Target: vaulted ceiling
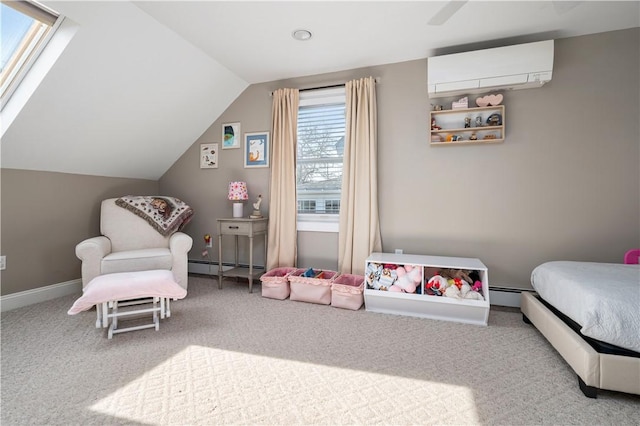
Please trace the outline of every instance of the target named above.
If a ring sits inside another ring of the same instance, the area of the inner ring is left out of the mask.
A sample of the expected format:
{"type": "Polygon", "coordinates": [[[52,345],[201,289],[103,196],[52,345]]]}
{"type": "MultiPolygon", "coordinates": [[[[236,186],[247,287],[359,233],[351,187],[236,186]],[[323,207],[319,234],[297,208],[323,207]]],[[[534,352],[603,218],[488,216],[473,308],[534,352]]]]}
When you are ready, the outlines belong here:
{"type": "Polygon", "coordinates": [[[250,84],[415,59],[452,52],[524,42],[568,37],[640,26],[639,2],[546,1],[526,2],[465,2],[458,10],[446,15],[441,25],[428,24],[450,2],[418,1],[365,2],[321,1],[274,2],[270,1],[143,1],[137,2],[43,1],[68,18],[59,31],[68,43],[60,43],[60,54],[41,75],[29,75],[30,91],[20,89],[2,113],[2,167],[108,176],[158,179],[250,84]],[[301,28],[310,30],[314,37],[304,42],[292,40],[291,31],[301,28]]]}

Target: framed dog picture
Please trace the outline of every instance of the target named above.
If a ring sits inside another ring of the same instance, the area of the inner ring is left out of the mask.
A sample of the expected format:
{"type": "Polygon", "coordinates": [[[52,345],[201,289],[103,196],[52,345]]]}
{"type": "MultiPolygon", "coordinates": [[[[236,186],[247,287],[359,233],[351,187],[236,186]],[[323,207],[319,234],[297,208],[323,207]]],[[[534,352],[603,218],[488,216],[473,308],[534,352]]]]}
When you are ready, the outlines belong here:
{"type": "Polygon", "coordinates": [[[244,138],[244,168],[252,168],[269,167],[269,132],[258,132],[254,133],[245,133],[244,138]]]}

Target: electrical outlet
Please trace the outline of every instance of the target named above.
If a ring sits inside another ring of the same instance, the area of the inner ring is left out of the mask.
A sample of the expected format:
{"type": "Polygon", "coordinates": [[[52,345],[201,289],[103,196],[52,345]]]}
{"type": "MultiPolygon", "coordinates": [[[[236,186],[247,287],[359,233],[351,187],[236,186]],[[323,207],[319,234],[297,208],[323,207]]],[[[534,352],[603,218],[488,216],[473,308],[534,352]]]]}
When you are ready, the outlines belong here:
{"type": "Polygon", "coordinates": [[[209,234],[205,234],[204,237],[205,244],[205,248],[212,248],[212,240],[213,240],[211,235],[209,234]]]}
{"type": "Polygon", "coordinates": [[[395,249],[395,254],[403,254],[403,249],[395,249]]]}
{"type": "Polygon", "coordinates": [[[5,270],[6,268],[6,256],[0,256],[0,270],[5,270]]]}

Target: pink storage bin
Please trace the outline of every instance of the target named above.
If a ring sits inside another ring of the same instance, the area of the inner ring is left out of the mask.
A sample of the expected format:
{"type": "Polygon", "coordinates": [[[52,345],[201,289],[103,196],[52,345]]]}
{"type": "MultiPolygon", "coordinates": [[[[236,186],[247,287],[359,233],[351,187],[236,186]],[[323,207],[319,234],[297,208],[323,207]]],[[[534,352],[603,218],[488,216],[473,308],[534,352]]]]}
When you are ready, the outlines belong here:
{"type": "Polygon", "coordinates": [[[333,279],[337,276],[337,272],[325,270],[317,270],[317,272],[323,272],[322,278],[313,278],[301,276],[307,269],[299,269],[288,276],[290,287],[290,300],[307,302],[312,303],[328,305],[331,303],[331,286],[333,279]]]}
{"type": "Polygon", "coordinates": [[[280,268],[271,269],[260,277],[262,290],[262,297],[283,300],[290,296],[290,288],[288,278],[289,274],[297,270],[297,268],[289,267],[278,267],[280,268]]]}
{"type": "Polygon", "coordinates": [[[333,282],[331,286],[331,305],[335,307],[353,310],[359,310],[364,302],[363,294],[364,284],[364,275],[340,274],[333,282]]]}

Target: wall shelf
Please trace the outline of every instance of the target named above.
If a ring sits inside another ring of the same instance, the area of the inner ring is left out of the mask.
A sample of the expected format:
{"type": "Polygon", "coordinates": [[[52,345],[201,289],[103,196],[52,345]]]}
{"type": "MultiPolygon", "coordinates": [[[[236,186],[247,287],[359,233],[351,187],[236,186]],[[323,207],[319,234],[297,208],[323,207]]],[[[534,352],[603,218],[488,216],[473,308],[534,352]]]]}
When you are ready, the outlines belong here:
{"type": "Polygon", "coordinates": [[[456,145],[489,144],[502,143],[505,139],[505,109],[504,105],[483,107],[434,111],[430,111],[429,121],[431,128],[429,135],[429,139],[430,145],[456,145]],[[487,125],[487,119],[494,114],[499,114],[500,118],[500,125],[487,125]],[[470,127],[465,127],[465,118],[469,119],[470,127]],[[482,126],[476,126],[478,117],[482,126]],[[474,141],[473,136],[477,137],[474,141]]]}

